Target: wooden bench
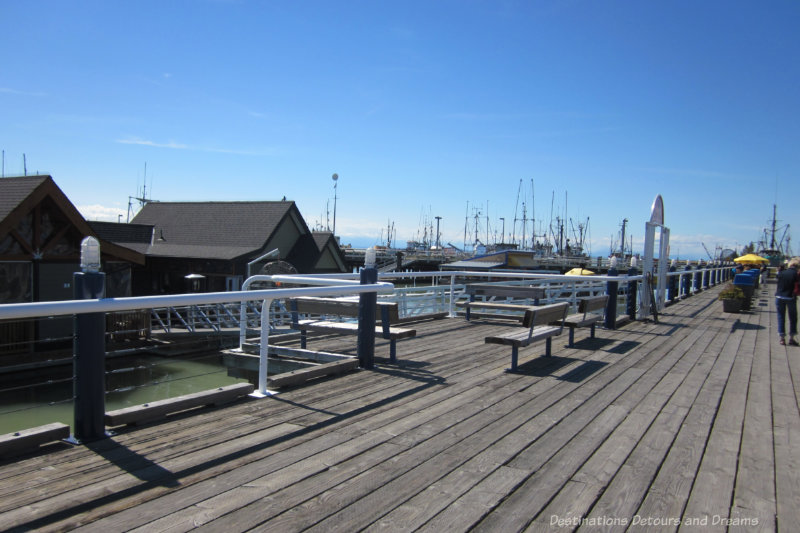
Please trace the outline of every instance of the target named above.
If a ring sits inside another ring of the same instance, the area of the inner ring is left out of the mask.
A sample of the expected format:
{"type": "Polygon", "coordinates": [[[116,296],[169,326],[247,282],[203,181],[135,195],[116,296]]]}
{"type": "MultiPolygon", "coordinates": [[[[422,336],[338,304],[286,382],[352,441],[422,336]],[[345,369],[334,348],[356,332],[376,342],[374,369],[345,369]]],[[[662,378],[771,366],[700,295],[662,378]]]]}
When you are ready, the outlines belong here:
{"type": "Polygon", "coordinates": [[[230,402],[253,392],[254,386],[248,382],[235,384],[167,399],[107,412],[104,417],[105,425],[110,426],[117,426],[127,424],[134,424],[151,421],[165,417],[170,414],[206,405],[219,405],[230,402]]]}
{"type": "Polygon", "coordinates": [[[569,329],[569,340],[568,347],[574,347],[574,328],[591,327],[590,338],[594,338],[595,334],[596,324],[604,320],[605,310],[607,303],[608,295],[602,295],[598,296],[582,298],[578,301],[578,313],[567,315],[562,324],[569,329]]]}
{"type": "Polygon", "coordinates": [[[545,297],[545,289],[541,287],[489,284],[470,284],[466,286],[465,293],[469,295],[469,302],[457,302],[457,306],[465,308],[465,316],[468,321],[471,317],[471,308],[477,308],[504,311],[525,311],[532,306],[526,304],[507,302],[501,302],[476,300],[476,296],[483,296],[487,298],[509,298],[519,300],[534,300],[534,305],[538,305],[540,299],[545,297]]]}
{"type": "MultiPolygon", "coordinates": [[[[292,298],[288,302],[292,317],[292,328],[301,331],[301,348],[306,349],[308,331],[327,332],[348,335],[358,335],[358,323],[334,321],[318,318],[300,319],[299,314],[331,316],[358,317],[358,301],[308,297],[292,298]]],[[[396,341],[416,336],[416,330],[392,326],[399,322],[399,311],[397,302],[378,302],[376,313],[381,325],[376,324],[375,335],[390,341],[390,361],[396,364],[396,341]]]]}
{"type": "Polygon", "coordinates": [[[551,356],[552,337],[562,334],[563,328],[563,322],[566,316],[569,305],[566,301],[549,305],[527,308],[523,320],[522,328],[513,328],[511,332],[485,337],[485,343],[494,344],[510,345],[512,349],[511,372],[517,371],[518,353],[519,347],[525,347],[531,344],[546,339],[546,356],[551,356]],[[555,322],[561,323],[557,326],[550,325],[555,322]]]}

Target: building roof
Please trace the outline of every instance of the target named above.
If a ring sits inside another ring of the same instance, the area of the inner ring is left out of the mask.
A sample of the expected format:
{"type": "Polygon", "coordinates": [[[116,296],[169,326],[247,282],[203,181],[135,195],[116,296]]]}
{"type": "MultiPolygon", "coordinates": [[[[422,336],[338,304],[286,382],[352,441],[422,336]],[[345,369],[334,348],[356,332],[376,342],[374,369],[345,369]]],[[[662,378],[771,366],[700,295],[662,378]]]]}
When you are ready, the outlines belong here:
{"type": "Polygon", "coordinates": [[[123,243],[127,244],[136,243],[149,245],[153,236],[153,226],[142,224],[120,223],[101,221],[88,221],[89,226],[95,231],[100,238],[113,242],[122,244],[123,243]]]}
{"type": "MultiPolygon", "coordinates": [[[[66,227],[73,228],[79,235],[99,237],[49,175],[28,176],[0,178],[0,237],[6,234],[21,220],[44,201],[52,201],[55,208],[63,218],[61,231],[65,231],[66,227]]],[[[144,264],[144,257],[135,250],[115,244],[100,237],[102,252],[111,257],[140,264],[144,264]]],[[[28,250],[27,255],[36,255],[28,250]]],[[[44,249],[48,248],[46,243],[44,249]]]]}
{"type": "Polygon", "coordinates": [[[39,187],[43,183],[49,179],[49,176],[43,175],[7,178],[0,179],[0,220],[3,220],[39,187]]]}
{"type": "Polygon", "coordinates": [[[293,201],[253,201],[249,202],[151,202],[146,204],[133,219],[131,223],[153,227],[152,242],[147,250],[147,255],[167,257],[199,257],[213,259],[232,259],[262,249],[276,230],[292,210],[298,211],[293,201]]]}

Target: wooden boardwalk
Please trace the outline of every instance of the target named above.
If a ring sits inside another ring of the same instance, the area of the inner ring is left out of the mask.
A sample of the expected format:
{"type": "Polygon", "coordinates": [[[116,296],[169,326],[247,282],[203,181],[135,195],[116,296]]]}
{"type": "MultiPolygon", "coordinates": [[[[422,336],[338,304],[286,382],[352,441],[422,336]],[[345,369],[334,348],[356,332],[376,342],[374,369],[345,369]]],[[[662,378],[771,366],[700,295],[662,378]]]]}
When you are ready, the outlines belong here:
{"type": "MultiPolygon", "coordinates": [[[[228,407],[203,410],[144,427],[121,429],[115,437],[81,447],[56,446],[39,454],[0,463],[0,528],[103,531],[303,531],[647,531],[796,531],[800,522],[800,348],[779,346],[775,332],[776,316],[769,286],[758,291],[753,313],[723,314],[714,288],[667,308],[658,324],[637,321],[613,332],[600,329],[594,341],[579,329],[574,349],[566,349],[566,335],[554,340],[554,358],[542,358],[543,344],[520,350],[520,373],[509,374],[510,348],[484,344],[484,337],[509,326],[496,323],[447,319],[418,323],[418,337],[398,343],[399,366],[388,365],[388,344],[378,342],[379,369],[362,371],[284,392],[270,399],[251,399],[228,407]]],[[[313,349],[351,350],[354,337],[331,341],[313,340],[313,349]]]]}

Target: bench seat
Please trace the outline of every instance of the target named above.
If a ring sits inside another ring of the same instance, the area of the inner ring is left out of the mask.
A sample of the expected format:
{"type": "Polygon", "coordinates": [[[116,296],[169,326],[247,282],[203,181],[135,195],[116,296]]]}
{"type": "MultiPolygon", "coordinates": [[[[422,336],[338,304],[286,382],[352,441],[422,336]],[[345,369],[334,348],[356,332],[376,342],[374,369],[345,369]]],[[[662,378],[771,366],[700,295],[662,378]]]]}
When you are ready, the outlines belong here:
{"type": "Polygon", "coordinates": [[[563,330],[563,323],[569,304],[565,302],[528,308],[523,319],[523,326],[495,335],[485,336],[485,343],[507,345],[512,347],[511,371],[513,372],[517,370],[519,348],[528,346],[536,342],[546,340],[546,351],[545,356],[552,356],[552,337],[560,335],[563,330]]]}
{"type": "Polygon", "coordinates": [[[568,347],[574,347],[574,332],[576,328],[591,327],[590,338],[595,338],[596,324],[604,320],[604,313],[608,298],[607,294],[593,297],[581,298],[578,304],[578,313],[571,314],[565,317],[563,321],[563,325],[569,328],[569,338],[568,347]]]}
{"type": "MultiPolygon", "coordinates": [[[[307,320],[298,320],[297,327],[305,330],[336,333],[343,334],[352,334],[354,335],[358,333],[358,324],[351,322],[341,322],[309,319],[307,320]]],[[[392,339],[396,340],[414,337],[417,332],[413,329],[401,328],[390,326],[385,333],[381,326],[375,327],[376,335],[388,339],[392,339]]]]}
{"type": "MultiPolygon", "coordinates": [[[[301,332],[301,348],[306,350],[307,342],[307,331],[323,332],[347,335],[358,335],[358,322],[343,322],[324,319],[299,319],[300,314],[310,314],[328,316],[341,316],[354,318],[358,317],[359,301],[311,297],[301,297],[289,300],[289,306],[292,312],[292,327],[301,332]]],[[[390,341],[390,361],[396,364],[396,340],[415,337],[416,329],[398,327],[391,325],[399,322],[399,311],[397,302],[377,302],[375,336],[390,341]]]]}
{"type": "MultiPolygon", "coordinates": [[[[538,305],[539,299],[545,297],[545,289],[541,287],[520,286],[514,285],[486,284],[468,284],[465,291],[469,296],[469,301],[456,303],[457,306],[465,308],[465,316],[468,321],[471,317],[471,309],[476,308],[506,311],[517,311],[524,312],[532,305],[512,301],[500,302],[475,300],[476,296],[483,296],[487,298],[509,298],[513,300],[534,300],[534,305],[538,305]]],[[[515,318],[508,316],[504,316],[501,318],[515,318]]]]}

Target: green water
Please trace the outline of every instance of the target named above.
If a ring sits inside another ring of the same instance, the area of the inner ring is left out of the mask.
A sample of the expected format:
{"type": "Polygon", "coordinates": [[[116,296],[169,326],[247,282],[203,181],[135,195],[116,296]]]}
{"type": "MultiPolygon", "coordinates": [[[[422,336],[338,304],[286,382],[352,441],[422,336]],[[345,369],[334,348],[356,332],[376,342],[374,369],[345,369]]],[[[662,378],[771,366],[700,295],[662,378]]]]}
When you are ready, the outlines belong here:
{"type": "MultiPolygon", "coordinates": [[[[148,354],[109,359],[106,363],[106,411],[108,411],[248,381],[244,379],[230,377],[219,353],[194,355],[189,357],[165,357],[148,354]]],[[[43,369],[33,375],[17,376],[5,376],[0,379],[0,435],[55,422],[73,424],[73,398],[72,366],[66,366],[43,369]]],[[[271,364],[271,374],[280,371],[271,364]]]]}

